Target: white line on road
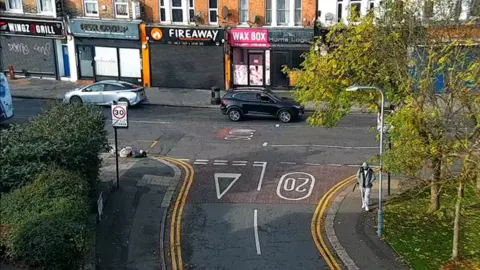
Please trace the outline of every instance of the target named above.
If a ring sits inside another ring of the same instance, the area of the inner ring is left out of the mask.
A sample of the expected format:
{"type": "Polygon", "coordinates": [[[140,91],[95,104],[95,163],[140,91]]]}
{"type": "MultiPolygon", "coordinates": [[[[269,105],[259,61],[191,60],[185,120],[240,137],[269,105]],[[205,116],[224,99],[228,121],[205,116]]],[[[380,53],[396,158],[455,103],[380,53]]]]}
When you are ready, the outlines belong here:
{"type": "Polygon", "coordinates": [[[249,162],[247,161],[233,161],[233,163],[241,163],[246,164],[249,162]]]}
{"type": "Polygon", "coordinates": [[[231,165],[236,166],[245,166],[248,164],[242,163],[234,163],[231,165]]]}
{"type": "Polygon", "coordinates": [[[305,163],[305,165],[309,165],[316,166],[322,165],[318,163],[305,163]]]}
{"type": "Polygon", "coordinates": [[[282,164],[288,164],[293,165],[297,164],[294,162],[278,162],[282,164]]]}
{"type": "Polygon", "coordinates": [[[203,162],[195,162],[192,164],[197,165],[207,165],[207,163],[203,162]]]}
{"type": "Polygon", "coordinates": [[[262,145],[263,147],[264,145],[264,147],[268,145],[268,142],[264,142],[262,145]]]}
{"type": "Polygon", "coordinates": [[[257,209],[254,209],[254,235],[255,239],[256,249],[258,255],[261,255],[261,252],[259,238],[258,230],[257,213],[257,209]]]}
{"type": "Polygon", "coordinates": [[[209,160],[200,159],[196,159],[195,161],[202,162],[208,162],[209,160]]]}
{"type": "Polygon", "coordinates": [[[262,170],[259,181],[257,188],[258,192],[259,190],[260,192],[263,181],[267,164],[267,162],[259,162],[255,161],[253,165],[253,166],[258,167],[262,167],[262,170]]]}
{"type": "Polygon", "coordinates": [[[330,145],[314,145],[316,144],[310,145],[277,145],[273,144],[270,146],[275,147],[317,147],[330,148],[349,149],[376,149],[380,147],[374,146],[348,146],[330,145]]]}
{"type": "Polygon", "coordinates": [[[229,161],[225,160],[214,160],[214,162],[216,162],[225,163],[229,161]]]}
{"type": "Polygon", "coordinates": [[[340,164],[327,164],[327,166],[335,166],[339,167],[340,166],[344,166],[340,164]]]}
{"type": "Polygon", "coordinates": [[[212,165],[221,165],[225,166],[228,164],[226,163],[215,163],[212,165]]]}

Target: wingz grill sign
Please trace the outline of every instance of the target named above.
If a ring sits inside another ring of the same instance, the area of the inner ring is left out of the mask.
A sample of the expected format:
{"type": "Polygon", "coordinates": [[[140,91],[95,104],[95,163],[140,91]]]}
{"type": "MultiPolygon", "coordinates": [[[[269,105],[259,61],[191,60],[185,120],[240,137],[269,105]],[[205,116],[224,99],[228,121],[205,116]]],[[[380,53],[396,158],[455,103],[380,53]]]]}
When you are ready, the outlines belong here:
{"type": "Polygon", "coordinates": [[[63,26],[61,22],[36,21],[22,20],[6,18],[0,18],[0,33],[8,35],[25,35],[30,36],[53,37],[60,37],[64,36],[63,26]]]}
{"type": "Polygon", "coordinates": [[[177,28],[155,27],[151,27],[146,30],[149,36],[150,42],[156,42],[174,45],[184,45],[203,46],[207,45],[214,46],[220,46],[224,41],[224,29],[210,29],[202,28],[204,29],[192,28],[177,28]]]}

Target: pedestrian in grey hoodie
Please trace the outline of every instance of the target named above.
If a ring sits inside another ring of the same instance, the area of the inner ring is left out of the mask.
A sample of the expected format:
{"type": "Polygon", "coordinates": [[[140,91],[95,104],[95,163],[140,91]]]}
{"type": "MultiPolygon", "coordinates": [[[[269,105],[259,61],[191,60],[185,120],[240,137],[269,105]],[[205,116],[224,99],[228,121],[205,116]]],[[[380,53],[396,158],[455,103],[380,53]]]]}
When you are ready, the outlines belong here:
{"type": "Polygon", "coordinates": [[[361,194],[362,202],[362,208],[369,212],[369,202],[371,190],[373,183],[376,179],[376,177],[373,170],[368,165],[365,161],[359,169],[356,176],[357,176],[358,186],[359,184],[361,194]]]}

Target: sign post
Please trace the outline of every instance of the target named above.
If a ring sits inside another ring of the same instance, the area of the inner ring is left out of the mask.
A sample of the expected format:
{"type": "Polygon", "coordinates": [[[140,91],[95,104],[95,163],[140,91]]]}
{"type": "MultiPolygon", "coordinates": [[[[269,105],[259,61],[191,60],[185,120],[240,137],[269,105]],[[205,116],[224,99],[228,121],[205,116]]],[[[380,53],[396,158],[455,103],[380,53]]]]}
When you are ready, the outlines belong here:
{"type": "Polygon", "coordinates": [[[117,129],[120,128],[128,128],[128,121],[127,110],[128,104],[124,102],[119,102],[116,104],[111,105],[112,120],[112,124],[114,129],[115,148],[116,168],[116,187],[118,190],[119,186],[119,168],[118,159],[119,153],[118,148],[118,144],[117,129]]]}

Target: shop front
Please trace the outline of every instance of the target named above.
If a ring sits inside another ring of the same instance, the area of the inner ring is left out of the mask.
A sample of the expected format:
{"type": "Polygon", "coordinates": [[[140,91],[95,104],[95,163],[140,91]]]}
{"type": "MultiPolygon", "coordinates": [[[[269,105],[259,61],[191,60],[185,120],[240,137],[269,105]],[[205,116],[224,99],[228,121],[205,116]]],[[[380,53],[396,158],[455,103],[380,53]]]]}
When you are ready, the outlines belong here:
{"type": "Polygon", "coordinates": [[[229,35],[229,43],[231,56],[233,83],[233,87],[242,86],[258,86],[265,87],[270,85],[270,45],[268,42],[268,29],[231,29],[229,35]]]}
{"type": "Polygon", "coordinates": [[[224,88],[224,51],[225,31],[217,27],[165,27],[153,25],[147,25],[145,29],[150,62],[149,69],[150,70],[151,86],[158,87],[202,89],[209,89],[214,86],[224,88]]]}
{"type": "Polygon", "coordinates": [[[0,39],[2,59],[1,67],[3,72],[8,72],[9,67],[13,67],[14,71],[17,76],[59,79],[63,77],[69,77],[68,51],[66,45],[63,21],[5,17],[0,17],[0,39]]]}
{"type": "Polygon", "coordinates": [[[290,68],[299,68],[304,59],[301,54],[309,51],[314,39],[314,29],[291,28],[279,29],[275,29],[269,29],[268,37],[271,48],[271,87],[278,89],[287,89],[292,86],[292,82],[282,70],[286,65],[290,68]]]}
{"type": "Polygon", "coordinates": [[[77,64],[78,79],[82,80],[90,80],[97,81],[109,79],[121,80],[137,84],[142,84],[142,71],[141,48],[139,29],[140,21],[102,20],[92,20],[74,19],[70,21],[70,31],[74,38],[74,42],[70,43],[74,50],[76,55],[71,61],[75,61],[77,64]]]}

